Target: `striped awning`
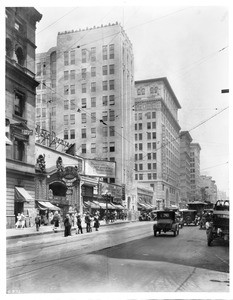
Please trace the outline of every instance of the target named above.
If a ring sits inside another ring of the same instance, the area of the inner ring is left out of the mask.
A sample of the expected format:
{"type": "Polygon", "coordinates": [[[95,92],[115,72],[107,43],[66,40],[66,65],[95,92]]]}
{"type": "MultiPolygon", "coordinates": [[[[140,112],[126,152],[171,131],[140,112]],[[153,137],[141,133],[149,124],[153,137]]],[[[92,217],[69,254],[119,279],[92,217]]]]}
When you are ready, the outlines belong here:
{"type": "Polygon", "coordinates": [[[28,202],[33,201],[33,198],[31,196],[24,188],[20,187],[15,187],[15,198],[16,202],[28,202]]]}
{"type": "Polygon", "coordinates": [[[52,204],[51,202],[47,201],[37,201],[38,207],[41,210],[48,210],[55,211],[60,210],[60,208],[52,204]]]}

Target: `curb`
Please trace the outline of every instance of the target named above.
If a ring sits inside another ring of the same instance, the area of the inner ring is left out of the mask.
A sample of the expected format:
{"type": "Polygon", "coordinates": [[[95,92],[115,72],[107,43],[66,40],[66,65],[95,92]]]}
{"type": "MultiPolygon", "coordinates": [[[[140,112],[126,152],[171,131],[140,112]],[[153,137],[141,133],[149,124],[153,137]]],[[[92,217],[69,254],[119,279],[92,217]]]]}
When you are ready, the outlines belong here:
{"type": "MultiPolygon", "coordinates": [[[[64,229],[58,229],[55,233],[52,228],[50,231],[42,231],[27,233],[9,236],[6,236],[6,240],[13,239],[15,239],[23,237],[27,237],[39,235],[48,234],[54,234],[60,232],[64,232],[64,229]]],[[[119,222],[115,223],[101,224],[101,228],[103,226],[110,226],[123,224],[127,223],[136,222],[136,220],[134,221],[127,221],[119,222]]],[[[74,231],[77,229],[75,228],[70,229],[73,231],[74,231]]]]}

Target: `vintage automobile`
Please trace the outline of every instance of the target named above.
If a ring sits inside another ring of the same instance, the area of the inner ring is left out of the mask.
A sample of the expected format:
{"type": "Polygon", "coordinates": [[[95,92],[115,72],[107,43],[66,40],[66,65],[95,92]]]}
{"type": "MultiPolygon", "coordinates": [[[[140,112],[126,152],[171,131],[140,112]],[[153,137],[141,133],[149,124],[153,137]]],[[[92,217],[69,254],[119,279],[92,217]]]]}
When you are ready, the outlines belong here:
{"type": "Polygon", "coordinates": [[[208,246],[211,246],[212,241],[215,239],[220,238],[226,240],[224,241],[229,241],[229,200],[218,200],[215,205],[214,207],[212,221],[206,223],[207,242],[208,246]]]}
{"type": "Polygon", "coordinates": [[[157,235],[157,233],[161,234],[161,232],[165,232],[163,233],[169,232],[173,232],[173,235],[176,236],[179,234],[179,223],[177,219],[174,211],[169,211],[165,210],[163,211],[159,211],[157,212],[157,216],[153,225],[153,230],[155,238],[157,235]]]}
{"type": "Polygon", "coordinates": [[[179,211],[177,211],[176,213],[175,211],[176,217],[177,218],[180,228],[183,228],[184,224],[183,213],[179,211]]]}
{"type": "Polygon", "coordinates": [[[197,212],[196,210],[184,209],[185,210],[181,210],[183,215],[183,224],[186,225],[190,225],[192,224],[196,226],[198,223],[198,219],[197,212]]]}
{"type": "Polygon", "coordinates": [[[151,221],[151,217],[149,213],[141,213],[139,216],[139,221],[151,221]]]}
{"type": "Polygon", "coordinates": [[[201,229],[205,229],[206,227],[206,222],[208,222],[212,221],[213,209],[204,209],[204,210],[200,218],[199,224],[200,228],[201,229]]]}

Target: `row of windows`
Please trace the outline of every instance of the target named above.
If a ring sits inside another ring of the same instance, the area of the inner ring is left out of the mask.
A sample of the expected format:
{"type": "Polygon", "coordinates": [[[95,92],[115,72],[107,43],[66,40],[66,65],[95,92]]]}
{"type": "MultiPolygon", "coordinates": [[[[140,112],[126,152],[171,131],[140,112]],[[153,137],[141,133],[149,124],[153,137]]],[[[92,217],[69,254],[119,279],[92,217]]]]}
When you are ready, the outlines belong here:
{"type": "MultiPolygon", "coordinates": [[[[156,149],[156,142],[152,142],[154,143],[147,143],[147,150],[151,150],[151,145],[152,147],[152,149],[156,149]]],[[[138,143],[140,144],[135,144],[135,151],[141,150],[142,152],[143,150],[143,143],[138,143]]]]}
{"type": "MultiPolygon", "coordinates": [[[[156,170],[157,166],[156,168],[156,163],[148,163],[147,166],[147,170],[153,170],[151,169],[156,170]]],[[[141,170],[139,171],[143,170],[143,164],[135,164],[135,171],[141,170]]]]}
{"type": "MultiPolygon", "coordinates": [[[[153,179],[156,180],[157,178],[157,173],[148,173],[147,176],[148,181],[149,180],[153,179]]],[[[146,180],[143,178],[145,177],[143,176],[147,174],[139,174],[135,174],[135,180],[146,180]]]]}
{"type": "MultiPolygon", "coordinates": [[[[81,59],[82,63],[86,63],[89,59],[91,62],[95,62],[96,60],[96,47],[92,47],[90,50],[86,49],[82,49],[81,52],[81,59]]],[[[105,60],[110,59],[114,59],[115,54],[114,53],[114,44],[110,44],[112,45],[106,45],[102,46],[102,59],[105,60]]],[[[66,66],[75,64],[76,60],[75,54],[76,54],[74,50],[70,51],[65,51],[64,54],[64,65],[66,66]]]]}
{"type": "MultiPolygon", "coordinates": [[[[109,126],[109,128],[107,127],[103,127],[102,130],[102,135],[106,137],[109,135],[111,138],[111,136],[115,136],[115,126],[109,126]]],[[[87,137],[87,130],[86,128],[82,128],[81,131],[81,138],[86,139],[87,137]]],[[[91,128],[91,138],[96,138],[96,128],[91,128]]]]}
{"type": "MultiPolygon", "coordinates": [[[[147,133],[147,137],[148,141],[150,139],[156,139],[156,132],[147,132],[146,135],[147,133]]],[[[135,141],[140,140],[144,139],[143,138],[143,134],[141,133],[137,134],[135,134],[135,141]]]]}
{"type": "MultiPolygon", "coordinates": [[[[102,104],[103,106],[107,106],[108,104],[112,106],[113,105],[115,105],[115,95],[111,95],[107,96],[102,96],[102,104]]],[[[81,101],[81,107],[83,108],[87,108],[87,98],[82,98],[81,101]]],[[[96,107],[96,97],[91,97],[91,107],[96,107]]]]}
{"type": "MultiPolygon", "coordinates": [[[[156,153],[147,153],[147,159],[149,160],[154,159],[152,160],[156,160],[156,153]]],[[[143,160],[144,157],[142,153],[138,153],[140,154],[135,154],[135,161],[139,160],[143,160]]],[[[150,143],[150,147],[151,149],[151,145],[150,143]]]]}
{"type": "MultiPolygon", "coordinates": [[[[111,80],[107,81],[103,81],[102,84],[102,90],[105,91],[110,90],[114,90],[115,88],[115,82],[114,80],[111,80]]],[[[65,85],[64,88],[64,95],[73,94],[75,94],[75,85],[65,85]]],[[[91,82],[90,91],[92,92],[96,92],[97,88],[96,82],[91,82]]],[[[87,93],[87,83],[83,83],[81,86],[81,92],[83,93],[87,93]]]]}
{"type": "MultiPolygon", "coordinates": [[[[40,118],[38,117],[46,118],[47,114],[47,109],[45,108],[38,108],[37,106],[36,111],[36,117],[40,118]]],[[[51,112],[51,116],[56,116],[56,108],[54,107],[52,107],[51,112]]]]}
{"type": "MultiPolygon", "coordinates": [[[[158,95],[159,93],[159,88],[157,87],[150,87],[150,94],[154,94],[158,95]]],[[[137,91],[137,95],[145,95],[145,88],[138,88],[137,91]]]]}
{"type": "MultiPolygon", "coordinates": [[[[115,142],[105,142],[103,143],[102,144],[102,153],[115,152],[115,142]]],[[[86,144],[82,144],[81,147],[81,153],[87,153],[87,149],[86,146],[87,146],[86,144]]],[[[96,153],[96,145],[95,143],[91,143],[91,153],[96,153]]]]}
{"type": "MultiPolygon", "coordinates": [[[[156,118],[156,112],[148,112],[146,113],[145,114],[145,115],[147,119],[151,119],[152,117],[152,119],[156,118]]],[[[139,121],[143,119],[143,113],[135,113],[135,121],[139,121]]]]}
{"type": "MultiPolygon", "coordinates": [[[[115,111],[113,110],[109,110],[111,111],[103,111],[102,113],[102,117],[101,121],[115,121],[116,116],[115,115],[115,111]]],[[[86,113],[82,113],[81,116],[81,122],[82,124],[87,123],[87,115],[86,113]]],[[[91,114],[91,123],[95,123],[97,119],[96,118],[96,113],[94,112],[92,113],[91,114]]]]}
{"type": "MultiPolygon", "coordinates": [[[[147,125],[147,129],[156,129],[156,122],[147,122],[146,127],[147,125]]],[[[142,130],[143,128],[143,124],[141,123],[137,123],[139,124],[135,124],[135,130],[142,130]]]]}

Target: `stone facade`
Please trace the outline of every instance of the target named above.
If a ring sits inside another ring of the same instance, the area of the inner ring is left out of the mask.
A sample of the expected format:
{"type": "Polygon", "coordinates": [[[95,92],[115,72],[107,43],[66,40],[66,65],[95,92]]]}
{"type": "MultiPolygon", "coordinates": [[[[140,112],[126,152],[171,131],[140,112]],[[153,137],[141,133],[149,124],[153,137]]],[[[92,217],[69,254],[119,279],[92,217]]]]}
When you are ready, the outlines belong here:
{"type": "Polygon", "coordinates": [[[190,164],[191,170],[190,168],[191,174],[191,200],[194,201],[201,200],[200,183],[200,154],[201,148],[199,144],[197,143],[191,143],[190,155],[191,161],[191,166],[190,164]]]}

